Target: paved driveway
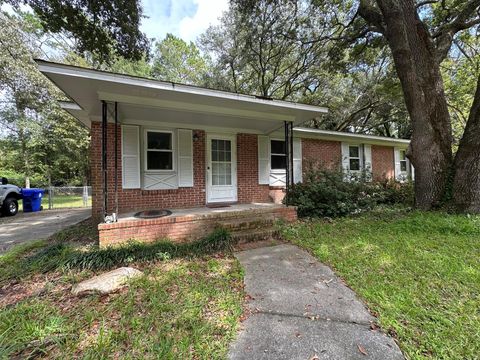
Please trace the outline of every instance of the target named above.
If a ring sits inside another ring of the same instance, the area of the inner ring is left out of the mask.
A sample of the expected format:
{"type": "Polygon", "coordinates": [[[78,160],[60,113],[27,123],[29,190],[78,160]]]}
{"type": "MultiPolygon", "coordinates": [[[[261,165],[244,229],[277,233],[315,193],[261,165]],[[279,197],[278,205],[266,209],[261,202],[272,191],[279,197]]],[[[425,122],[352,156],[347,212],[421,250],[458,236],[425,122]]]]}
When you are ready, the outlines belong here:
{"type": "Polygon", "coordinates": [[[4,252],[14,245],[40,239],[45,239],[57,232],[65,228],[83,221],[91,216],[91,208],[78,208],[76,209],[43,210],[43,211],[32,213],[19,213],[13,217],[0,217],[0,253],[4,252]]]}
{"type": "Polygon", "coordinates": [[[306,252],[293,245],[283,244],[277,246],[260,248],[237,253],[236,255],[245,270],[245,290],[251,298],[248,306],[251,313],[242,324],[243,328],[232,347],[229,355],[229,359],[286,359],[290,360],[325,359],[363,359],[400,360],[404,357],[393,339],[371,326],[375,319],[357,297],[333,272],[330,268],[320,263],[306,252]]]}

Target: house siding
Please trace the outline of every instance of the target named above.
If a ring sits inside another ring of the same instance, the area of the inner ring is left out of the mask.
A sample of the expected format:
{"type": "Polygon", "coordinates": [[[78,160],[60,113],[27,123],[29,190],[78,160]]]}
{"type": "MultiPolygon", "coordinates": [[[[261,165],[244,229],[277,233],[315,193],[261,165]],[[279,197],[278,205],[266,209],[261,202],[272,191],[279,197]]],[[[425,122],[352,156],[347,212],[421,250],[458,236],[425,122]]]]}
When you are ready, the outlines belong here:
{"type": "Polygon", "coordinates": [[[372,163],[373,181],[382,181],[388,179],[392,179],[395,177],[394,158],[394,147],[386,146],[372,145],[372,163]]]}
{"type": "MultiPolygon", "coordinates": [[[[181,208],[197,206],[205,205],[205,132],[201,130],[193,130],[199,139],[193,143],[194,186],[176,189],[162,190],[122,189],[121,131],[120,124],[118,128],[118,151],[117,155],[118,163],[118,197],[119,213],[157,208],[181,208]]],[[[91,131],[91,144],[90,148],[92,191],[92,216],[97,220],[101,219],[103,199],[102,185],[103,179],[102,175],[101,140],[101,122],[92,122],[91,131]]],[[[108,182],[108,213],[113,212],[115,207],[114,194],[114,147],[115,125],[109,123],[107,132],[108,140],[107,152],[108,182]]]]}
{"type": "Polygon", "coordinates": [[[341,142],[306,138],[302,138],[302,170],[304,174],[313,167],[316,168],[324,168],[334,170],[341,169],[341,142]]]}
{"type": "MultiPolygon", "coordinates": [[[[193,143],[194,186],[176,189],[160,190],[128,189],[122,189],[121,125],[118,125],[118,151],[117,155],[118,161],[118,197],[119,213],[123,213],[141,210],[164,208],[182,208],[198,206],[204,206],[206,202],[206,176],[205,172],[206,166],[206,133],[202,130],[193,130],[199,139],[193,143]]],[[[269,195],[269,185],[258,185],[258,165],[257,134],[237,134],[237,169],[238,203],[265,202],[271,202],[269,195]]],[[[103,194],[102,160],[101,155],[102,148],[101,141],[101,122],[92,122],[90,152],[92,191],[92,215],[98,222],[102,216],[103,194]]],[[[107,131],[108,141],[107,151],[108,179],[108,213],[112,213],[115,207],[114,194],[114,146],[115,124],[109,123],[107,131]]]]}
{"type": "Polygon", "coordinates": [[[258,136],[254,134],[249,134],[241,133],[237,135],[237,172],[238,194],[238,202],[241,203],[264,202],[271,202],[269,195],[269,185],[263,185],[259,184],[258,175],[258,136]]]}

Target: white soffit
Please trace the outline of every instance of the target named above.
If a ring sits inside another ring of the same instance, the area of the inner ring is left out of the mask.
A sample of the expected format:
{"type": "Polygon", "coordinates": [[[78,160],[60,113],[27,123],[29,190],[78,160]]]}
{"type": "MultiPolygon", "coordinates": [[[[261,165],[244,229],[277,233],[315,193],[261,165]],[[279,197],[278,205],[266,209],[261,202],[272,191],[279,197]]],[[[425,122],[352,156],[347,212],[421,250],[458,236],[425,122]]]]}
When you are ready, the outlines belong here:
{"type": "Polygon", "coordinates": [[[283,121],[293,121],[296,126],[328,112],[327,108],[283,101],[263,99],[257,97],[178,84],[82,68],[40,60],[36,60],[40,71],[59,87],[79,107],[67,106],[63,108],[83,122],[93,120],[101,120],[101,99],[110,102],[117,101],[119,105],[120,121],[169,122],[196,125],[197,121],[206,126],[249,129],[262,133],[268,133],[283,126],[283,121]]]}

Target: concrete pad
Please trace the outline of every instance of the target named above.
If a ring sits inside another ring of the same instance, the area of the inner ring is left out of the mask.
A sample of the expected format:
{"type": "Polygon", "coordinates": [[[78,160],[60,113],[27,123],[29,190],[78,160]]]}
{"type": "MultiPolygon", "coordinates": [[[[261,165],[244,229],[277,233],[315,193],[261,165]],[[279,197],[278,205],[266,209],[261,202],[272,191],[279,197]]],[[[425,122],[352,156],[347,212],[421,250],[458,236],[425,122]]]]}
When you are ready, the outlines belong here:
{"type": "Polygon", "coordinates": [[[78,223],[91,217],[91,208],[75,208],[73,209],[43,210],[43,211],[31,213],[20,213],[13,217],[4,217],[0,218],[0,253],[4,252],[13,246],[23,243],[36,240],[45,239],[57,232],[65,228],[78,223]]]}
{"type": "Polygon", "coordinates": [[[252,298],[248,305],[252,313],[243,324],[243,329],[240,333],[229,354],[229,359],[308,359],[317,357],[321,359],[403,359],[403,355],[394,341],[382,332],[370,330],[370,323],[376,320],[351,290],[327,267],[306,252],[290,244],[243,251],[236,254],[245,271],[245,290],[252,298]]]}

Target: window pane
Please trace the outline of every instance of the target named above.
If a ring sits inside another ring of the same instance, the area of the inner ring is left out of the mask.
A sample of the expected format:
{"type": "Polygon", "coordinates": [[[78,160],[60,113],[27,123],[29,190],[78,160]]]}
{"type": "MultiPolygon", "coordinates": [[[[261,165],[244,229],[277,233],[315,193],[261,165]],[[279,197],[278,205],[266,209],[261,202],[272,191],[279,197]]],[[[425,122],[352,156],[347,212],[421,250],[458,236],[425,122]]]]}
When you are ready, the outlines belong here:
{"type": "Polygon", "coordinates": [[[173,170],[173,157],[171,152],[169,152],[147,151],[147,170],[173,170]]]}
{"type": "Polygon", "coordinates": [[[359,147],[357,146],[350,146],[349,149],[349,156],[354,158],[358,158],[359,156],[359,147]]]}
{"type": "Polygon", "coordinates": [[[230,151],[231,151],[231,141],[227,140],[226,139],[226,143],[225,150],[230,151]]]}
{"type": "Polygon", "coordinates": [[[285,141],[271,140],[271,153],[274,154],[284,154],[286,153],[285,148],[285,141]]]}
{"type": "Polygon", "coordinates": [[[350,170],[355,171],[359,171],[360,169],[360,163],[359,159],[350,159],[350,170]]]}
{"type": "Polygon", "coordinates": [[[406,152],[402,150],[400,152],[400,160],[406,160],[406,152]]]}
{"type": "Polygon", "coordinates": [[[402,160],[401,162],[400,160],[400,169],[402,172],[406,172],[407,170],[407,164],[406,160],[402,160]]]}
{"type": "Polygon", "coordinates": [[[170,133],[151,132],[147,132],[147,135],[148,149],[172,150],[172,134],[170,133]]]}
{"type": "Polygon", "coordinates": [[[212,185],[219,185],[219,175],[212,175],[212,185]]]}
{"type": "Polygon", "coordinates": [[[271,168],[274,169],[286,169],[286,156],[284,155],[272,155],[271,158],[271,168]]]}

